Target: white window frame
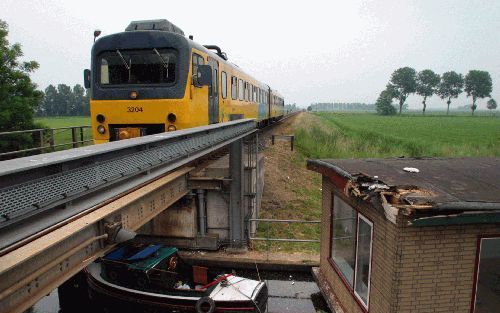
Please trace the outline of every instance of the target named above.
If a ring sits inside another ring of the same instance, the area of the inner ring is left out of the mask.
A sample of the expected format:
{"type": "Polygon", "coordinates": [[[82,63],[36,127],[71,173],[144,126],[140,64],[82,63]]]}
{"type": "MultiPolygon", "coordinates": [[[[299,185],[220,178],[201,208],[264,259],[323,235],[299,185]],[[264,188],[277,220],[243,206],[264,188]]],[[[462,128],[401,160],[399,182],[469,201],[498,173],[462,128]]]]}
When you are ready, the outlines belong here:
{"type": "Polygon", "coordinates": [[[357,212],[358,218],[356,228],[356,243],[355,260],[355,264],[353,282],[353,291],[359,302],[363,305],[366,310],[368,310],[370,297],[371,279],[372,260],[373,240],[373,223],[361,214],[362,213],[357,212]],[[356,290],[356,279],[358,264],[359,228],[360,218],[370,226],[370,245],[369,262],[370,262],[368,275],[367,298],[367,302],[366,305],[356,290]]]}

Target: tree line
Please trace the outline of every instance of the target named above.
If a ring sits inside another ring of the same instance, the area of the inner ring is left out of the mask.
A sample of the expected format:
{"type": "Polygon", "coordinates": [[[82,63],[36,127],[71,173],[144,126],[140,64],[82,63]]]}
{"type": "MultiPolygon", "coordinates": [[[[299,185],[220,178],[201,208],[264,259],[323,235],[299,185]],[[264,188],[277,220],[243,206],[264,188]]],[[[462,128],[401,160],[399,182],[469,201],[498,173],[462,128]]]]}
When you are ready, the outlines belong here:
{"type": "MultiPolygon", "coordinates": [[[[445,101],[446,98],[447,110],[448,115],[452,99],[457,98],[461,93],[465,92],[467,96],[472,98],[472,103],[470,107],[473,116],[477,107],[476,100],[482,98],[491,97],[492,87],[492,80],[489,72],[478,70],[471,70],[464,76],[454,71],[445,72],[441,76],[428,68],[417,73],[416,70],[410,67],[405,67],[397,69],[393,72],[388,83],[377,99],[376,106],[377,113],[383,115],[392,115],[397,113],[396,109],[391,102],[396,99],[399,109],[400,115],[408,96],[415,93],[423,97],[422,106],[423,104],[422,113],[425,114],[427,103],[427,99],[435,94],[445,101]]],[[[497,105],[496,101],[491,98],[487,103],[487,108],[491,110],[496,109],[497,105]]]]}
{"type": "Polygon", "coordinates": [[[314,103],[309,106],[308,106],[307,110],[310,111],[326,111],[345,110],[349,111],[353,110],[364,111],[374,111],[375,109],[375,104],[357,103],[336,103],[338,102],[333,103],[327,102],[329,103],[314,103]]]}
{"type": "Polygon", "coordinates": [[[36,110],[36,115],[41,116],[86,116],[90,115],[89,104],[90,96],[89,91],[79,84],[72,87],[64,84],[60,84],[56,87],[50,84],[45,90],[43,100],[41,101],[36,110]]]}

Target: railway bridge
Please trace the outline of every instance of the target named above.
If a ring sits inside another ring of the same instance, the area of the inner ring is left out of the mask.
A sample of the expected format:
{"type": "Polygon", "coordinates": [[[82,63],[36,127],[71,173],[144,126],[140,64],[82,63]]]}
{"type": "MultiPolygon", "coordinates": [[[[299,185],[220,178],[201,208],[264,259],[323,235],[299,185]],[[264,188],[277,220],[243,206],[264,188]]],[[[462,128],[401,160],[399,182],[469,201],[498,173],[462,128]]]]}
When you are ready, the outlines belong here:
{"type": "Polygon", "coordinates": [[[185,238],[183,244],[193,247],[202,246],[211,247],[218,243],[207,231],[207,220],[204,196],[207,190],[223,190],[228,204],[227,222],[225,243],[237,248],[245,245],[246,219],[251,218],[258,204],[259,188],[255,188],[259,164],[258,157],[258,137],[256,123],[250,119],[246,119],[120,141],[0,162],[0,312],[23,312],[43,297],[62,284],[115,245],[139,232],[152,227],[152,221],[168,208],[185,200],[194,203],[195,218],[192,222],[197,231],[191,241],[185,238]],[[227,171],[229,175],[221,175],[215,178],[192,174],[215,155],[222,155],[229,153],[227,171]]]}

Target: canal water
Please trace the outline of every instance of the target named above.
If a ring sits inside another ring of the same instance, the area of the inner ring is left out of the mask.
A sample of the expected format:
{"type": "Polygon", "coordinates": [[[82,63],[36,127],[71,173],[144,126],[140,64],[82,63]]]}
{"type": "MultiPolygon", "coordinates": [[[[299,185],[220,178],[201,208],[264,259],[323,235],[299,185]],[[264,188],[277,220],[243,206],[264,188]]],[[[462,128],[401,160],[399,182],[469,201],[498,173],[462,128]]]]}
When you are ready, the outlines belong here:
{"type": "MultiPolygon", "coordinates": [[[[268,300],[268,313],[312,313],[323,312],[330,313],[326,303],[313,279],[311,274],[300,272],[297,273],[287,272],[262,271],[258,274],[254,271],[239,270],[235,272],[239,276],[255,279],[260,279],[265,280],[268,286],[269,297],[268,300]]],[[[29,312],[32,313],[75,313],[60,310],[59,305],[58,292],[55,290],[39,301],[29,312]]],[[[97,307],[90,310],[82,310],[82,312],[109,313],[115,313],[101,311],[97,307]]],[[[232,271],[226,269],[226,273],[232,271]]],[[[124,312],[115,312],[118,313],[126,313],[124,312]]]]}

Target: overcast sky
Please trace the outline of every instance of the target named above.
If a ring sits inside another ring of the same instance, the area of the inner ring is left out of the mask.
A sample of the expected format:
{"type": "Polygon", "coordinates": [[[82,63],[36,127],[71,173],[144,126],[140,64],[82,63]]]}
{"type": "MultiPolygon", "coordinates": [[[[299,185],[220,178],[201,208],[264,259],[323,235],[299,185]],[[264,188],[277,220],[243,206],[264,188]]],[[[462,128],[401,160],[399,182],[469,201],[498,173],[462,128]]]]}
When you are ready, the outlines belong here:
{"type": "MultiPolygon", "coordinates": [[[[192,34],[198,43],[219,45],[228,55],[230,60],[258,79],[279,90],[288,102],[305,106],[313,102],[360,102],[373,103],[395,69],[409,65],[418,71],[429,68],[439,73],[452,70],[465,74],[471,69],[488,70],[493,78],[493,98],[500,99],[500,0],[413,0],[277,1],[153,1],[90,1],[48,0],[38,1],[0,0],[0,17],[10,25],[9,42],[21,42],[26,60],[37,60],[41,67],[31,77],[43,89],[50,84],[83,84],[83,69],[89,68],[94,29],[101,29],[103,35],[123,31],[131,20],[166,18],[184,30],[186,36],[192,34]]],[[[421,97],[413,96],[408,100],[411,108],[420,108],[421,97]]],[[[435,95],[430,102],[431,107],[446,107],[435,95]]],[[[472,102],[463,96],[451,105],[462,105],[472,102]]],[[[486,99],[479,101],[479,108],[485,108],[486,99]]]]}

